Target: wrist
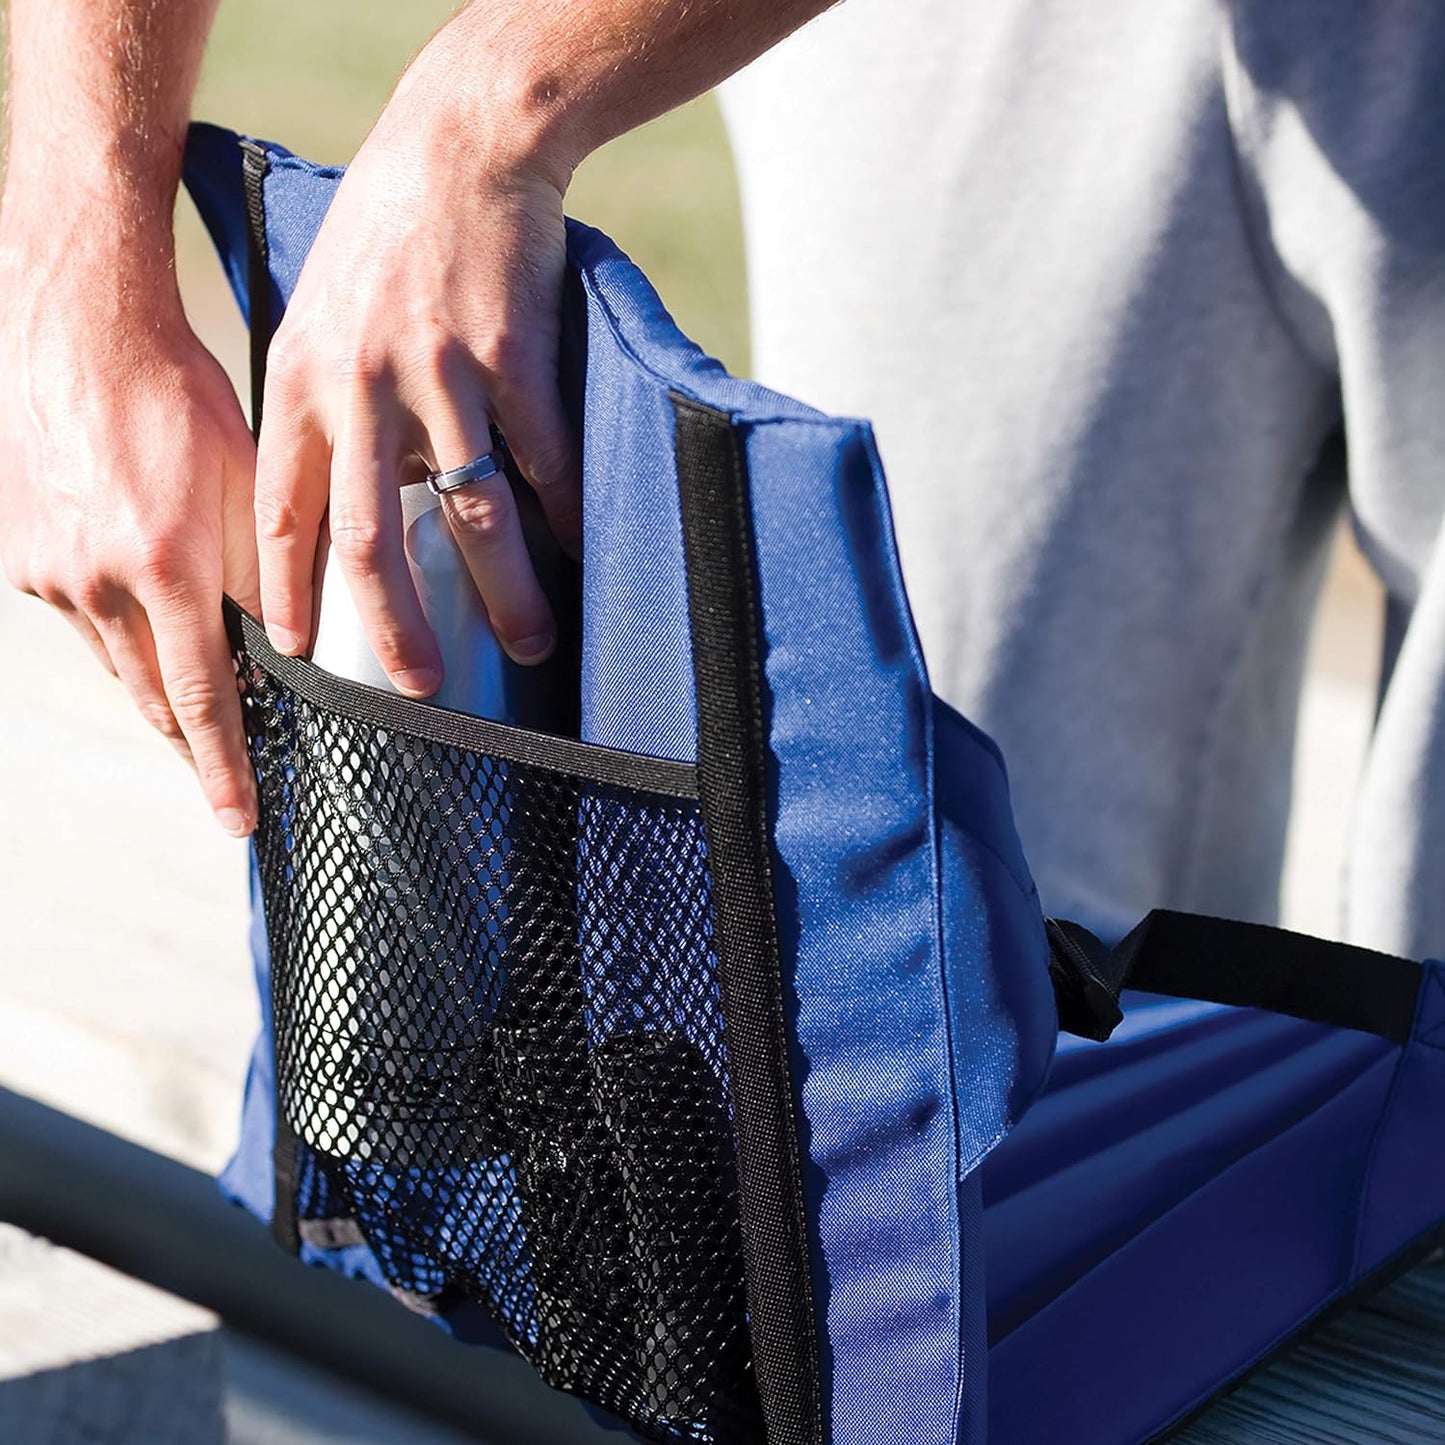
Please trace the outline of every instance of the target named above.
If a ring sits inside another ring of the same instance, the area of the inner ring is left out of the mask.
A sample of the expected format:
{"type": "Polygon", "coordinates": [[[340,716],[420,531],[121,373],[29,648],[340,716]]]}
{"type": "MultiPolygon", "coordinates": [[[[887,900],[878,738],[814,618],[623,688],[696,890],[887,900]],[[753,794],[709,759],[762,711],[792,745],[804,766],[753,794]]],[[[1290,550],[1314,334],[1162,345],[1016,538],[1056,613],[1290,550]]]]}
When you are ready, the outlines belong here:
{"type": "Polygon", "coordinates": [[[78,274],[108,269],[131,290],[159,297],[175,290],[174,261],[173,193],[131,185],[123,175],[76,167],[62,177],[52,170],[34,170],[12,159],[0,205],[0,261],[13,273],[30,269],[78,274]]]}
{"type": "Polygon", "coordinates": [[[388,108],[448,162],[502,181],[512,177],[541,178],[563,194],[577,165],[596,147],[589,136],[586,69],[560,66],[555,56],[545,55],[545,26],[530,24],[532,16],[549,8],[534,2],[526,4],[474,4],[461,11],[419,53],[402,78],[388,108]]]}
{"type": "Polygon", "coordinates": [[[69,241],[83,237],[89,246],[143,247],[149,255],[173,253],[173,217],[184,146],[184,126],[152,126],[142,133],[115,120],[105,124],[36,124],[32,104],[22,109],[17,103],[12,114],[0,209],[0,226],[9,235],[42,236],[45,232],[66,233],[69,241]]]}
{"type": "Polygon", "coordinates": [[[149,215],[136,215],[128,197],[115,198],[99,190],[66,188],[63,201],[28,187],[8,185],[0,211],[0,295],[6,296],[11,320],[37,306],[57,320],[72,318],[90,327],[159,334],[185,321],[175,270],[174,239],[168,216],[164,225],[149,215]]]}

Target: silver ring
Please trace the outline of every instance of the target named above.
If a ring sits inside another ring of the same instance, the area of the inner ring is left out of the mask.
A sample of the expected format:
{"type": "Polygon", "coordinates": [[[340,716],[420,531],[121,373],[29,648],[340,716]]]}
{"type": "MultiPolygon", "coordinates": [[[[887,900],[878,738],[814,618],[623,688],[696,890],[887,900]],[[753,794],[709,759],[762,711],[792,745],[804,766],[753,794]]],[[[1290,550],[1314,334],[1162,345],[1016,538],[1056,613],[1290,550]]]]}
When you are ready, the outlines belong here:
{"type": "Polygon", "coordinates": [[[429,472],[424,479],[430,492],[438,496],[476,482],[484,481],[503,472],[505,468],[505,462],[499,449],[484,454],[459,467],[443,471],[429,472]]]}

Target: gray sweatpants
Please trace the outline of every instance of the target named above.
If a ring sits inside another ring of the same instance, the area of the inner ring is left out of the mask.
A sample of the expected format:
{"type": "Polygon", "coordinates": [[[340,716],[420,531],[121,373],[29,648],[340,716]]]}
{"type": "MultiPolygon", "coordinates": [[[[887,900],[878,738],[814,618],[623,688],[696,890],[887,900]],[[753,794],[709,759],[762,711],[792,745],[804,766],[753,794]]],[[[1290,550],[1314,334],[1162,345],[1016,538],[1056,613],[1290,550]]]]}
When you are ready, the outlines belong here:
{"type": "Polygon", "coordinates": [[[1020,827],[1047,909],[1116,936],[1156,904],[1269,920],[1276,915],[1303,651],[1333,519],[1347,494],[1361,540],[1407,626],[1391,675],[1360,796],[1350,855],[1350,935],[1400,952],[1445,954],[1445,341],[1445,7],[1436,0],[1097,0],[848,0],[728,84],[724,100],[741,176],[750,266],[755,368],[761,380],[824,408],[873,418],[888,469],[905,572],[935,689],[999,739],[1009,760],[1020,827]]]}

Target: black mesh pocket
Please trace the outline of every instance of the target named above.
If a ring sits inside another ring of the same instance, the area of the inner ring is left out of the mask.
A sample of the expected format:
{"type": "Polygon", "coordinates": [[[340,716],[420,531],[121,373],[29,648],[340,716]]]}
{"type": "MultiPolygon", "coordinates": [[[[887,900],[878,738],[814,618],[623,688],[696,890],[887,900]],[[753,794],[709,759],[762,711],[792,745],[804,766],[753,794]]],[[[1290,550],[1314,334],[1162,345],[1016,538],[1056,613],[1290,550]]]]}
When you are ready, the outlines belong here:
{"type": "Polygon", "coordinates": [[[301,1237],[322,1248],[367,1243],[395,1291],[416,1307],[445,1313],[466,1301],[481,1302],[548,1381],[606,1407],[653,1440],[753,1441],[762,1435],[749,1348],[724,1035],[704,841],[690,769],[524,733],[346,685],[271,651],[252,622],[230,613],[261,807],[256,839],[269,939],[278,1114],[298,1142],[296,1209],[301,1237]]]}

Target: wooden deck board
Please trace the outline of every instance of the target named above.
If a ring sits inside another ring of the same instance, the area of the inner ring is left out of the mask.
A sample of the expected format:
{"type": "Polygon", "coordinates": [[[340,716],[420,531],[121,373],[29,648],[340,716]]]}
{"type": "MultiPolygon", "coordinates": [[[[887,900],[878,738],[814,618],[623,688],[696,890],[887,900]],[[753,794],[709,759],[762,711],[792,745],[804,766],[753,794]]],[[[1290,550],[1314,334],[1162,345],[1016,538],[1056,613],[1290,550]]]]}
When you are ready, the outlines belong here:
{"type": "Polygon", "coordinates": [[[1174,1437],[1179,1445],[1441,1445],[1445,1440],[1445,1256],[1436,1255],[1356,1309],[1328,1323],[1174,1437]]]}
{"type": "Polygon", "coordinates": [[[8,1225],[0,1225],[0,1440],[18,1445],[77,1445],[81,1442],[146,1441],[150,1445],[223,1445],[226,1433],[218,1321],[211,1313],[8,1225]]]}

